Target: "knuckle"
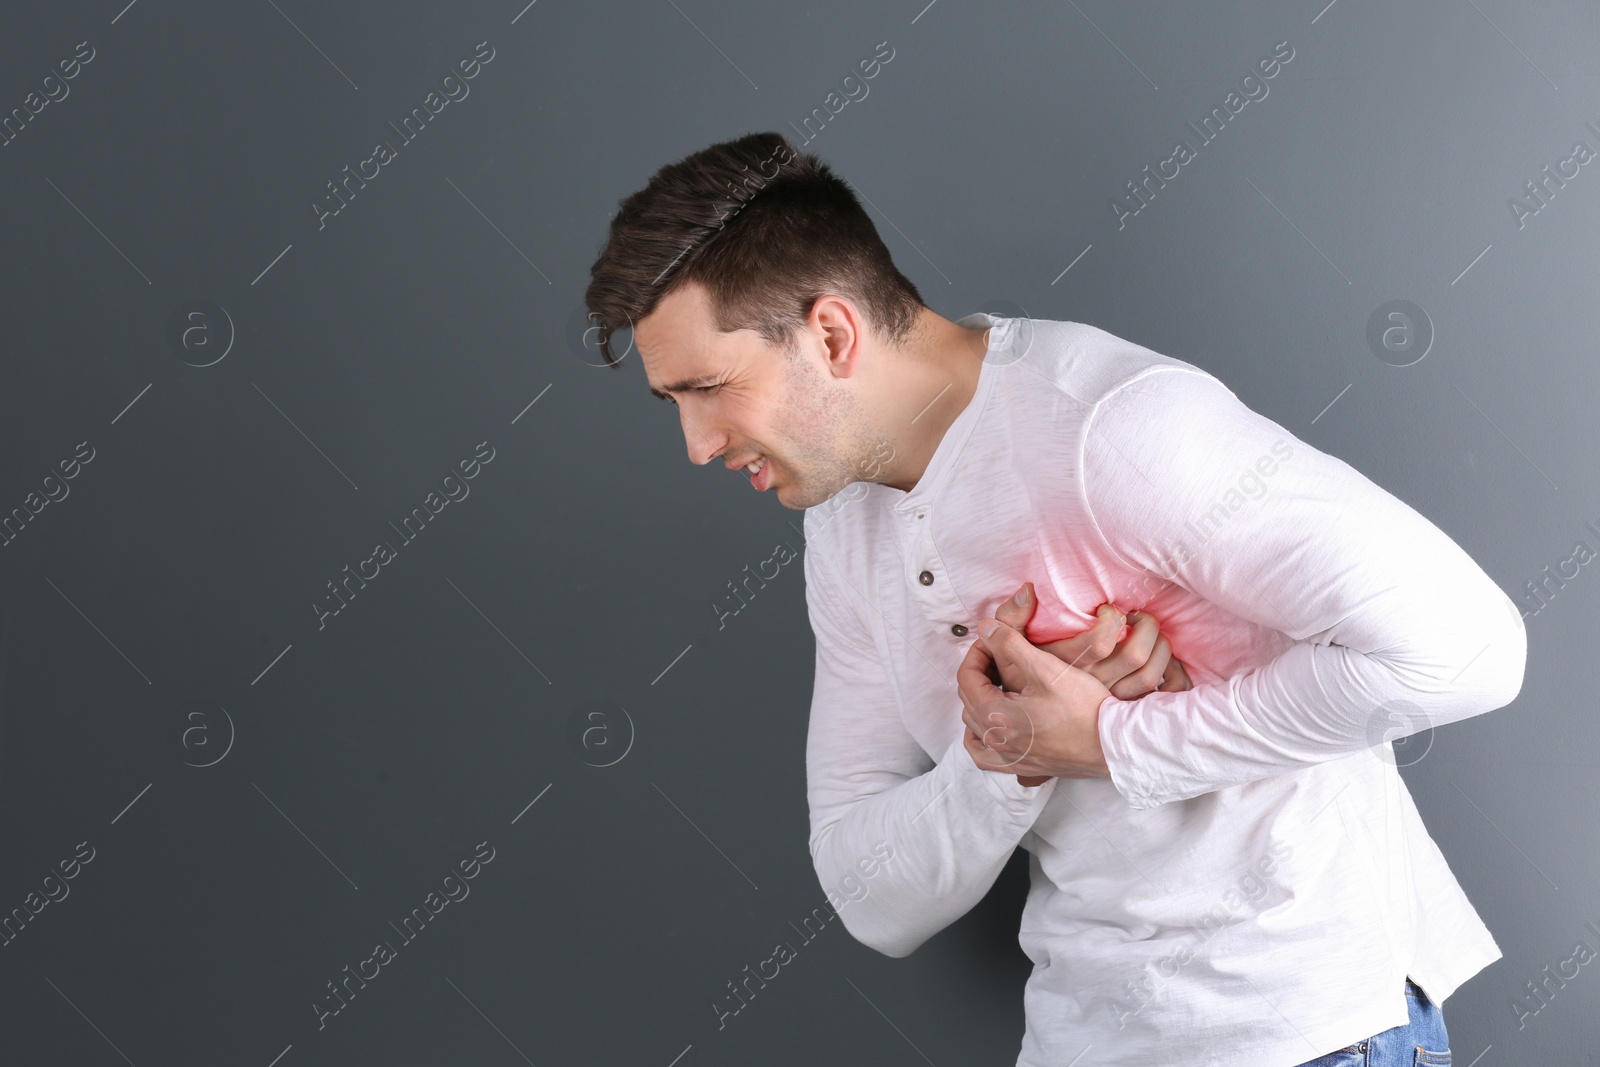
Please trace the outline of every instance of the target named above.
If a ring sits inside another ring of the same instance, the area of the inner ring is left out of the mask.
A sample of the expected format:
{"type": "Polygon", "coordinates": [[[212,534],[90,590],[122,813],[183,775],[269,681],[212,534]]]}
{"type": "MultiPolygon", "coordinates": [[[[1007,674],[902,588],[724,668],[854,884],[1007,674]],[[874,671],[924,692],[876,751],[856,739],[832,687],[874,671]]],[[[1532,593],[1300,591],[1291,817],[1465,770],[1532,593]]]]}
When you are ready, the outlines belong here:
{"type": "Polygon", "coordinates": [[[1079,635],[1057,642],[1045,647],[1058,658],[1066,662],[1080,662],[1088,645],[1088,639],[1083,635],[1079,635]]]}
{"type": "Polygon", "coordinates": [[[1119,656],[1111,659],[1103,660],[1089,671],[1108,685],[1110,681],[1119,680],[1131,676],[1136,668],[1136,664],[1122,662],[1123,657],[1119,656]]]}

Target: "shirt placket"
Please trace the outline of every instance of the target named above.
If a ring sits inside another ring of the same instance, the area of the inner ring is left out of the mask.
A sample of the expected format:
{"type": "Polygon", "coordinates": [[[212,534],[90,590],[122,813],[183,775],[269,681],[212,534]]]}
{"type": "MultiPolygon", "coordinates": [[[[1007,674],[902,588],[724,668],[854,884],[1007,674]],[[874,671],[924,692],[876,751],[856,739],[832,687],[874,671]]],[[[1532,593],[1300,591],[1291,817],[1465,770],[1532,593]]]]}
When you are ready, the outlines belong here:
{"type": "Polygon", "coordinates": [[[932,505],[924,504],[904,510],[901,521],[906,524],[908,549],[903,580],[909,584],[911,601],[916,604],[925,632],[952,644],[961,644],[968,638],[976,621],[957,595],[953,582],[934,546],[932,505]]]}

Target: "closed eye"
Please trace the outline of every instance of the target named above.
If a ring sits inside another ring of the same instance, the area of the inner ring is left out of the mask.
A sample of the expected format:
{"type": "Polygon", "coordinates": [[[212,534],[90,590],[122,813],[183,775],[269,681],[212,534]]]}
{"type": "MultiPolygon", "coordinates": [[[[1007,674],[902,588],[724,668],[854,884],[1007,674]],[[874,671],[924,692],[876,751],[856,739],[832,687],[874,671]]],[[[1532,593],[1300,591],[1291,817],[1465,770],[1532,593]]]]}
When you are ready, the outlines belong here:
{"type": "MultiPolygon", "coordinates": [[[[721,382],[708,385],[690,387],[686,392],[712,391],[721,387],[724,383],[721,382]]],[[[677,401],[670,396],[661,396],[660,399],[664,399],[676,406],[677,401]]]]}

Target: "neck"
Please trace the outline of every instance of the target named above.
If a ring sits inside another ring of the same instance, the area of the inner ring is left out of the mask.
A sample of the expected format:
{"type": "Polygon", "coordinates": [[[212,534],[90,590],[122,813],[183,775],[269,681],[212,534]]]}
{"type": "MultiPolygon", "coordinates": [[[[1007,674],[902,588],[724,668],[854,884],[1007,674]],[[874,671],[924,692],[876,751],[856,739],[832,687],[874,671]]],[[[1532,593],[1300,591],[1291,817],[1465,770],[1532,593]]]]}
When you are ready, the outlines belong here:
{"type": "Polygon", "coordinates": [[[880,416],[894,450],[872,481],[907,492],[914,488],[952,423],[967,407],[974,397],[987,348],[988,327],[965,328],[924,308],[907,346],[901,350],[894,387],[880,416]]]}

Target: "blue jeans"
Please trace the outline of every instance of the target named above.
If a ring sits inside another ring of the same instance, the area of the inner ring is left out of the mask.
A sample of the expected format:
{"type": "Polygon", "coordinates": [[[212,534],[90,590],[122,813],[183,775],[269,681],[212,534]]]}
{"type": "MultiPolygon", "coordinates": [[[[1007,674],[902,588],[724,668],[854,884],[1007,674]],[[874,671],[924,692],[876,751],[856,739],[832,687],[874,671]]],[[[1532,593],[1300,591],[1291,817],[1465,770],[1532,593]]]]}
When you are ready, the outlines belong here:
{"type": "Polygon", "coordinates": [[[1420,987],[1407,978],[1405,988],[1410,1019],[1408,1024],[1389,1029],[1364,1040],[1306,1062],[1299,1067],[1421,1067],[1425,1065],[1448,1065],[1452,1063],[1448,1036],[1440,1007],[1428,999],[1420,987]]]}

